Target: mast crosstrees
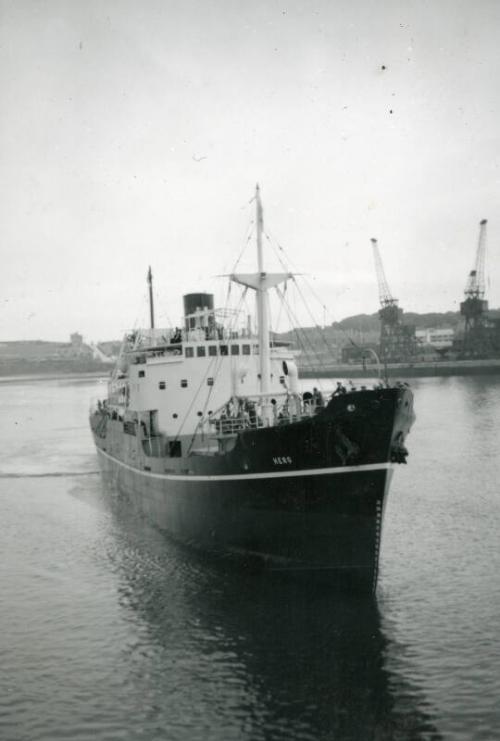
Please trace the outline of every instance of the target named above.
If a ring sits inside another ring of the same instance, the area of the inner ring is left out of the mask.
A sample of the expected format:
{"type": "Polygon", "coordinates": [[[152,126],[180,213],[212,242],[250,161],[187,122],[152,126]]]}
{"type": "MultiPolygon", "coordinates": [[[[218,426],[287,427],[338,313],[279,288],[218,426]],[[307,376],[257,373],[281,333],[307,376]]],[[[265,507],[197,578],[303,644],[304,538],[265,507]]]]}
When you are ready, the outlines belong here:
{"type": "MultiPolygon", "coordinates": [[[[259,186],[257,183],[255,192],[257,228],[256,232],[257,252],[257,263],[258,273],[237,273],[229,275],[231,280],[254,290],[256,294],[258,333],[260,349],[260,391],[264,398],[270,393],[270,345],[269,326],[268,293],[269,289],[282,283],[293,277],[293,273],[266,273],[264,267],[262,238],[263,234],[263,211],[259,186]]],[[[270,407],[268,400],[264,403],[270,407]]]]}

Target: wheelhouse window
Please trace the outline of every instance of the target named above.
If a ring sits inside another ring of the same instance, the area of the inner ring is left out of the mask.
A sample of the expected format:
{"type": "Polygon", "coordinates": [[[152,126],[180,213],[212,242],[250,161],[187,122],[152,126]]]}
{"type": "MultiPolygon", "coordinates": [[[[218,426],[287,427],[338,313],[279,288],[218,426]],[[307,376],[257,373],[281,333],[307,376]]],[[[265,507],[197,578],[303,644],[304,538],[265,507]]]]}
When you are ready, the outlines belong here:
{"type": "Polygon", "coordinates": [[[206,350],[205,346],[202,345],[197,347],[197,357],[205,357],[206,355],[206,350]]]}
{"type": "Polygon", "coordinates": [[[239,355],[239,349],[240,351],[239,345],[231,345],[231,355],[239,355]]]}
{"type": "Polygon", "coordinates": [[[138,377],[140,378],[144,378],[145,376],[145,372],[144,370],[140,370],[138,373],[138,377]]]}
{"type": "Polygon", "coordinates": [[[243,344],[242,347],[242,354],[245,355],[249,355],[251,354],[251,350],[250,345],[246,344],[243,344]]]}
{"type": "Polygon", "coordinates": [[[210,345],[208,346],[209,356],[217,356],[217,346],[215,345],[210,345]]]}
{"type": "Polygon", "coordinates": [[[184,388],[188,387],[188,383],[187,379],[182,379],[180,383],[181,387],[184,388]]]}
{"type": "Polygon", "coordinates": [[[253,354],[259,354],[259,346],[258,344],[254,344],[253,347],[253,354]]]}
{"type": "Polygon", "coordinates": [[[220,355],[223,356],[227,356],[228,354],[228,345],[220,345],[220,355]]]}
{"type": "Polygon", "coordinates": [[[208,377],[207,380],[207,385],[209,386],[213,386],[214,384],[214,378],[212,377],[208,377]]]}
{"type": "Polygon", "coordinates": [[[159,386],[159,390],[165,390],[166,388],[166,382],[164,381],[160,381],[158,385],[159,386]]]}
{"type": "Polygon", "coordinates": [[[194,348],[192,347],[186,347],[185,350],[185,357],[188,358],[194,357],[194,348]]]}

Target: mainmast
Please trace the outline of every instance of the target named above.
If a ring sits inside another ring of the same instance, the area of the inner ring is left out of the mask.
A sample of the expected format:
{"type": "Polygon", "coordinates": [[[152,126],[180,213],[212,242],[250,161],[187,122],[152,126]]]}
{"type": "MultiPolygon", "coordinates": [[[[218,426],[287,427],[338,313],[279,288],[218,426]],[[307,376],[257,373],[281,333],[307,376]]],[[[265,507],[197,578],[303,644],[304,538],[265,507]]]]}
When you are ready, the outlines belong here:
{"type": "Polygon", "coordinates": [[[292,273],[266,273],[264,269],[262,237],[263,233],[263,212],[259,186],[257,183],[255,195],[257,227],[256,231],[257,251],[257,273],[249,274],[233,274],[229,277],[235,282],[255,290],[256,295],[260,361],[259,365],[260,375],[260,392],[262,396],[263,416],[270,424],[272,420],[272,406],[269,398],[271,394],[270,387],[270,341],[268,299],[268,290],[293,277],[292,273]]]}
{"type": "Polygon", "coordinates": [[[257,183],[255,196],[256,204],[256,223],[257,227],[256,231],[257,247],[258,271],[258,285],[256,291],[258,329],[260,352],[260,391],[264,395],[269,394],[270,380],[270,356],[269,335],[268,302],[267,288],[265,279],[266,275],[264,271],[262,242],[263,226],[263,212],[260,194],[260,188],[257,183]]]}
{"type": "Polygon", "coordinates": [[[152,273],[151,266],[149,266],[147,277],[147,279],[149,290],[149,295],[150,317],[150,324],[152,330],[155,326],[154,315],[154,307],[152,277],[152,273]]]}

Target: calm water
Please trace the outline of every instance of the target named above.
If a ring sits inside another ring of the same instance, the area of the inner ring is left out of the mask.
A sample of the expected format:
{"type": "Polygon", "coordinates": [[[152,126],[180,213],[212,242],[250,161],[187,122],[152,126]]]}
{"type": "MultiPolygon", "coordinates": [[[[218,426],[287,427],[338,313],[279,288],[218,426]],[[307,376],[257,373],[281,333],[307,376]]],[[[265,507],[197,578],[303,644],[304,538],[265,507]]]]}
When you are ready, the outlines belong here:
{"type": "Polygon", "coordinates": [[[225,572],[173,544],[143,521],[132,516],[101,484],[86,419],[88,401],[103,389],[95,382],[58,381],[0,384],[0,741],[109,740],[204,740],[375,739],[499,739],[500,730],[500,378],[424,379],[414,383],[418,419],[409,440],[410,464],[396,471],[386,513],[378,600],[352,599],[225,572]]]}

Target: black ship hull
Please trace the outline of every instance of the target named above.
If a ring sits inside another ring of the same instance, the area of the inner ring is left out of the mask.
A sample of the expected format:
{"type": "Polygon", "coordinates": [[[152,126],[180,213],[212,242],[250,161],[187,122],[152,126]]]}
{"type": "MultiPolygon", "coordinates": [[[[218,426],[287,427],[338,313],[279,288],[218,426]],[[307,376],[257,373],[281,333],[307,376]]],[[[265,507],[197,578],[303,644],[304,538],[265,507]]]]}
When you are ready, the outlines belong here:
{"type": "Polygon", "coordinates": [[[109,421],[105,434],[95,435],[101,467],[106,479],[140,512],[156,525],[179,541],[218,555],[229,557],[249,567],[259,567],[318,581],[336,588],[372,593],[376,587],[384,505],[392,475],[393,461],[401,459],[402,441],[412,422],[411,393],[403,389],[357,392],[334,400],[319,414],[295,424],[245,432],[238,436],[231,450],[221,455],[192,455],[176,458],[146,456],[130,456],[136,441],[123,434],[121,421],[109,421]]]}
{"type": "Polygon", "coordinates": [[[127,497],[135,509],[143,513],[160,528],[182,542],[215,554],[226,555],[241,560],[249,567],[262,567],[276,571],[294,572],[341,588],[371,592],[376,584],[384,502],[392,472],[391,468],[371,468],[307,475],[239,480],[215,481],[167,479],[127,467],[102,452],[100,456],[102,469],[109,481],[127,497]]]}

